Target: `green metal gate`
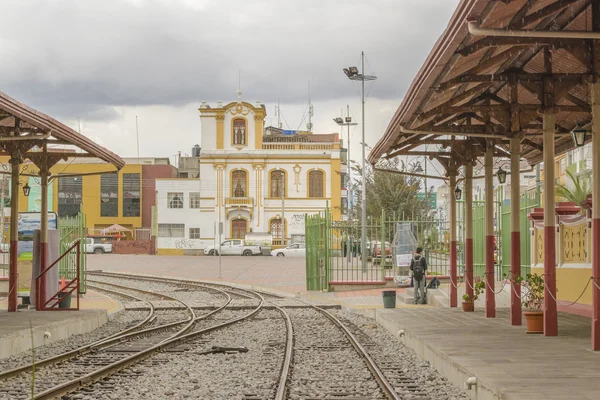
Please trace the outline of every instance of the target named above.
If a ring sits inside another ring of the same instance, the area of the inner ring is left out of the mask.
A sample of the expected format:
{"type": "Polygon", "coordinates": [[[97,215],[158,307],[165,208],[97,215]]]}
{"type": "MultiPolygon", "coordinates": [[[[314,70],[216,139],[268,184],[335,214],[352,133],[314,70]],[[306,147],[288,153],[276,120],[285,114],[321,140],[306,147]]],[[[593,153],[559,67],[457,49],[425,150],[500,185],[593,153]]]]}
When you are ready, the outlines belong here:
{"type": "MultiPolygon", "coordinates": [[[[520,224],[520,238],[521,260],[521,276],[525,276],[530,272],[531,264],[531,243],[532,237],[530,233],[530,223],[528,216],[532,209],[540,206],[540,190],[535,189],[520,195],[520,214],[519,218],[520,224]]],[[[502,241],[505,245],[502,248],[502,273],[507,276],[510,271],[510,257],[511,251],[510,244],[511,228],[510,221],[511,209],[510,200],[502,200],[502,241]]]]}
{"type": "MultiPolygon", "coordinates": [[[[86,293],[86,264],[87,256],[85,247],[86,227],[84,214],[80,213],[73,217],[59,217],[58,222],[58,227],[60,234],[60,253],[61,255],[69,249],[75,241],[80,240],[80,293],[86,293]]],[[[59,263],[59,278],[65,277],[67,281],[75,279],[77,275],[77,264],[73,257],[65,256],[59,263]]]]}
{"type": "Polygon", "coordinates": [[[307,290],[329,291],[329,266],[328,231],[327,227],[331,217],[329,212],[326,211],[315,215],[305,216],[306,252],[306,270],[307,290]]]}

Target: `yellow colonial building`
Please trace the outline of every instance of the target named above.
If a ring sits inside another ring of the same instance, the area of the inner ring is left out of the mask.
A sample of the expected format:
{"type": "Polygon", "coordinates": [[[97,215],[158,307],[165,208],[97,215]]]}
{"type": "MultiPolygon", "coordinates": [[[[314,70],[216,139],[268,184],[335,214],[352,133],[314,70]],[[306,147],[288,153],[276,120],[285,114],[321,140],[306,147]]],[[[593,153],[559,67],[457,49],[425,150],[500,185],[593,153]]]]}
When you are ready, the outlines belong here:
{"type": "Polygon", "coordinates": [[[318,213],[329,207],[335,220],[340,220],[343,206],[342,182],[346,171],[342,170],[341,145],[338,134],[315,134],[305,131],[289,131],[265,126],[266,108],[260,102],[252,104],[240,100],[227,104],[217,103],[215,107],[203,102],[199,109],[201,129],[198,139],[201,145],[193,148],[191,157],[180,157],[179,174],[180,180],[157,180],[158,238],[158,252],[172,254],[192,253],[220,240],[242,238],[249,232],[271,233],[275,247],[287,243],[294,234],[304,234],[304,219],[306,214],[318,213]],[[224,228],[219,234],[219,226],[224,228]]]}

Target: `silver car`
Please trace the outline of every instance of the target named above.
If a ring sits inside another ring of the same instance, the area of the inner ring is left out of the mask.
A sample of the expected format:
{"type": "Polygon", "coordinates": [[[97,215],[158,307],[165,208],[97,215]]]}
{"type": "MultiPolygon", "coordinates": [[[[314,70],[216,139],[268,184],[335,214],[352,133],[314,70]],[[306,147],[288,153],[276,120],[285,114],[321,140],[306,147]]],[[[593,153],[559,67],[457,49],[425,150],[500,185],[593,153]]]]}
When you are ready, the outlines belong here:
{"type": "Polygon", "coordinates": [[[295,243],[297,244],[291,244],[284,248],[278,249],[271,251],[271,256],[282,257],[306,257],[306,251],[305,244],[301,244],[295,243]]]}

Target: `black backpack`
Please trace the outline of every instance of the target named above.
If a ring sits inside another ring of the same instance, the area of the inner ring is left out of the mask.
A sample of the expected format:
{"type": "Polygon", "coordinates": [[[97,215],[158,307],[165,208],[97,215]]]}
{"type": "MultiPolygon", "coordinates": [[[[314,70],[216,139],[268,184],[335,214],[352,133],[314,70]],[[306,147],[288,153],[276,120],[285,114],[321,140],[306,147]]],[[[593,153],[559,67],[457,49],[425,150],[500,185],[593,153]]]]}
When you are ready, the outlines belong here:
{"type": "Polygon", "coordinates": [[[422,256],[418,255],[413,258],[414,263],[413,268],[413,278],[418,281],[422,280],[425,272],[424,268],[423,263],[424,260],[422,256]]]}

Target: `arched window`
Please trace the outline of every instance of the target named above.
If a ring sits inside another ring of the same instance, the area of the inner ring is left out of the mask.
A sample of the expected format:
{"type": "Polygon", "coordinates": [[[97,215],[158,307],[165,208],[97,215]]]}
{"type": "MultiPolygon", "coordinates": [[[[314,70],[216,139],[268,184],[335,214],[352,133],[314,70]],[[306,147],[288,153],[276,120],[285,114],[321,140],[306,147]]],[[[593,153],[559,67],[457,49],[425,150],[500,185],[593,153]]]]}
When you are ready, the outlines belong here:
{"type": "Polygon", "coordinates": [[[320,197],[324,197],[324,173],[318,170],[314,170],[309,173],[309,197],[313,197],[317,198],[320,197]]]}
{"type": "Polygon", "coordinates": [[[273,242],[274,245],[284,245],[284,233],[285,235],[284,229],[281,218],[275,218],[270,221],[270,233],[272,234],[273,242]]]}
{"type": "Polygon", "coordinates": [[[234,239],[245,239],[245,235],[247,231],[247,221],[244,219],[236,219],[232,220],[232,229],[231,238],[234,239]]]}
{"type": "Polygon", "coordinates": [[[237,118],[233,120],[233,145],[246,145],[246,120],[237,118]]]}
{"type": "Polygon", "coordinates": [[[247,190],[246,183],[246,171],[242,170],[237,170],[232,172],[232,183],[233,197],[246,197],[247,190]]]}
{"type": "Polygon", "coordinates": [[[286,182],[285,181],[285,172],[280,170],[276,170],[271,172],[271,192],[270,197],[276,198],[280,198],[284,195],[286,182]]]}

